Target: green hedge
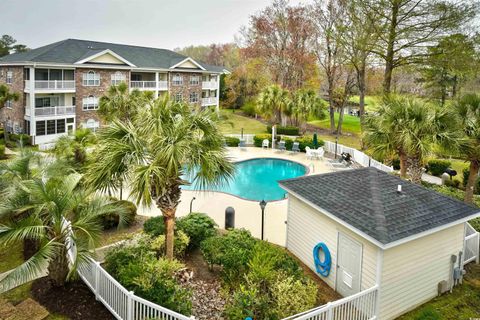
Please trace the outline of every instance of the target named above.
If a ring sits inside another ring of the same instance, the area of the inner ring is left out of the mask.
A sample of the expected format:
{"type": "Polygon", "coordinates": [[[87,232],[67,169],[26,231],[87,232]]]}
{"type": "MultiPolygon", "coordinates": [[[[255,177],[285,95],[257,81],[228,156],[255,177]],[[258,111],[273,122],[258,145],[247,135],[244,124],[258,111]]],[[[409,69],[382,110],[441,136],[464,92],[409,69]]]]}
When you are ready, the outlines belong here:
{"type": "Polygon", "coordinates": [[[8,136],[10,140],[14,142],[18,142],[22,141],[23,143],[23,145],[31,145],[30,138],[30,136],[26,134],[9,134],[8,136]]]}
{"type": "Polygon", "coordinates": [[[224,137],[226,142],[227,146],[232,147],[237,147],[239,145],[240,141],[240,139],[235,137],[226,137],[228,136],[224,137]]]}
{"type": "MultiPolygon", "coordinates": [[[[291,126],[277,126],[276,129],[276,133],[280,135],[291,135],[298,136],[300,131],[301,130],[297,127],[291,126]]],[[[271,133],[272,129],[272,126],[268,125],[267,128],[267,133],[271,133]]]]}
{"type": "Polygon", "coordinates": [[[256,114],[256,105],[254,100],[250,100],[250,101],[245,102],[241,109],[244,114],[250,116],[250,117],[254,117],[256,114]]]}
{"type": "MultiPolygon", "coordinates": [[[[124,217],[125,221],[124,222],[126,226],[132,225],[135,221],[137,213],[137,209],[136,205],[132,202],[125,200],[119,200],[115,202],[115,206],[123,207],[123,210],[125,210],[124,217]]],[[[119,214],[115,213],[110,213],[102,216],[101,221],[104,231],[119,226],[120,219],[119,214]]]]}
{"type": "MultiPolygon", "coordinates": [[[[299,147],[302,152],[305,152],[305,148],[307,147],[314,148],[313,139],[313,137],[308,136],[304,136],[296,139],[295,140],[291,138],[285,137],[281,140],[285,141],[285,145],[287,150],[291,150],[292,146],[293,146],[293,142],[299,142],[299,147]]],[[[262,145],[263,140],[266,139],[270,141],[271,143],[272,136],[269,134],[258,134],[254,136],[254,145],[257,147],[261,147],[262,145]]],[[[317,139],[318,143],[318,147],[322,146],[324,145],[324,141],[320,139],[317,139]]],[[[279,142],[281,138],[277,136],[276,141],[279,142]]]]}
{"type": "Polygon", "coordinates": [[[451,166],[451,162],[447,160],[437,159],[433,159],[428,161],[428,170],[432,175],[437,176],[441,176],[445,171],[447,169],[451,166]]]}
{"type": "Polygon", "coordinates": [[[255,135],[253,139],[254,139],[254,146],[258,147],[262,147],[262,143],[264,139],[271,141],[272,137],[272,135],[270,134],[258,134],[256,135],[255,135]]]}

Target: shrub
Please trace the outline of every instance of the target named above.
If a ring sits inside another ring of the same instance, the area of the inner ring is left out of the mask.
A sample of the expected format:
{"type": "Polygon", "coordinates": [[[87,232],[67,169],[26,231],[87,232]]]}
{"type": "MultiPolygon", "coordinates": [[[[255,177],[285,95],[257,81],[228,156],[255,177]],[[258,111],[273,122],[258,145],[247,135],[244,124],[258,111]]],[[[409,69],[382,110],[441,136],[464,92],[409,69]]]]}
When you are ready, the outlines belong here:
{"type": "Polygon", "coordinates": [[[30,145],[30,136],[26,134],[10,134],[9,137],[10,140],[17,143],[21,141],[23,144],[24,145],[30,145]]]}
{"type": "MultiPolygon", "coordinates": [[[[179,230],[175,232],[174,241],[174,254],[176,257],[180,257],[184,256],[186,250],[189,244],[190,240],[188,236],[184,231],[179,230]]],[[[160,235],[155,238],[153,238],[151,244],[150,248],[156,252],[157,256],[164,256],[166,248],[165,246],[166,240],[165,235],[160,235]]]]}
{"type": "Polygon", "coordinates": [[[266,319],[260,314],[259,310],[265,309],[265,307],[262,307],[262,303],[265,298],[260,297],[257,289],[250,286],[240,285],[238,290],[235,291],[231,300],[225,307],[225,314],[227,318],[232,320],[237,319],[245,319],[249,317],[253,319],[266,319]]]}
{"type": "Polygon", "coordinates": [[[149,219],[144,222],[143,228],[144,232],[154,237],[156,237],[165,233],[165,229],[164,220],[163,216],[157,216],[149,219]]]}
{"type": "Polygon", "coordinates": [[[303,276],[303,270],[297,261],[291,256],[287,253],[285,249],[274,245],[267,242],[256,242],[252,259],[252,263],[256,258],[260,261],[273,261],[273,269],[284,273],[289,276],[292,276],[298,279],[303,276]]]}
{"type": "Polygon", "coordinates": [[[224,137],[226,142],[227,146],[232,147],[237,147],[239,145],[240,141],[240,139],[235,137],[226,137],[228,136],[224,137]]]}
{"type": "Polygon", "coordinates": [[[248,116],[253,117],[257,114],[256,105],[254,100],[248,100],[250,101],[246,101],[241,108],[241,109],[244,114],[248,116]]]}
{"type": "Polygon", "coordinates": [[[278,319],[282,319],[287,317],[310,309],[315,306],[317,298],[318,287],[313,281],[307,278],[301,280],[291,277],[279,275],[275,283],[272,285],[271,292],[275,305],[273,309],[275,314],[278,319]]]}
{"type": "Polygon", "coordinates": [[[149,243],[148,236],[139,236],[128,244],[113,249],[107,253],[105,263],[106,270],[124,286],[129,290],[134,291],[138,296],[178,312],[188,315],[191,313],[191,292],[180,285],[175,277],[176,272],[185,266],[176,260],[168,260],[163,258],[157,259],[153,253],[149,251],[146,243],[149,243]]]}
{"type": "MultiPolygon", "coordinates": [[[[276,129],[276,133],[279,135],[292,135],[297,136],[300,134],[300,130],[298,127],[292,126],[277,126],[276,129]]],[[[267,127],[267,133],[271,133],[272,131],[272,127],[273,126],[269,125],[267,127]]]]}
{"type": "MultiPolygon", "coordinates": [[[[137,208],[135,204],[129,201],[125,200],[119,200],[113,204],[119,206],[125,211],[124,214],[124,225],[129,226],[133,224],[135,220],[137,213],[137,208]]],[[[101,222],[104,230],[110,229],[119,226],[120,218],[119,213],[111,213],[101,216],[101,222]]]]}
{"type": "Polygon", "coordinates": [[[446,180],[445,183],[446,186],[455,188],[459,188],[461,181],[457,179],[452,179],[454,180],[446,180]]]}
{"type": "Polygon", "coordinates": [[[474,229],[479,232],[480,232],[480,218],[475,218],[477,219],[470,220],[469,222],[474,229]]]}
{"type": "Polygon", "coordinates": [[[441,176],[445,171],[447,169],[451,166],[451,162],[447,160],[437,159],[433,159],[428,161],[428,170],[432,175],[437,176],[441,176]]]}
{"type": "Polygon", "coordinates": [[[391,159],[391,164],[394,170],[400,170],[400,159],[398,157],[391,159]]]}
{"type": "Polygon", "coordinates": [[[254,139],[254,146],[257,147],[262,147],[262,143],[264,139],[271,141],[272,137],[271,134],[259,134],[255,135],[253,139],[254,139]]]}
{"type": "Polygon", "coordinates": [[[216,233],[215,227],[217,226],[214,220],[205,214],[201,213],[191,213],[184,217],[178,219],[176,223],[176,228],[184,232],[190,239],[190,247],[195,248],[199,247],[201,242],[210,237],[214,236],[216,233]]]}
{"type": "Polygon", "coordinates": [[[205,260],[210,266],[215,265],[219,265],[223,267],[222,274],[226,283],[232,285],[238,282],[248,269],[248,263],[252,255],[254,246],[256,241],[251,235],[249,231],[242,229],[238,229],[227,232],[227,234],[222,236],[220,235],[208,238],[202,242],[200,246],[205,260]]]}
{"type": "Polygon", "coordinates": [[[0,159],[4,159],[6,158],[5,151],[6,147],[4,146],[6,145],[0,144],[0,159]]]}

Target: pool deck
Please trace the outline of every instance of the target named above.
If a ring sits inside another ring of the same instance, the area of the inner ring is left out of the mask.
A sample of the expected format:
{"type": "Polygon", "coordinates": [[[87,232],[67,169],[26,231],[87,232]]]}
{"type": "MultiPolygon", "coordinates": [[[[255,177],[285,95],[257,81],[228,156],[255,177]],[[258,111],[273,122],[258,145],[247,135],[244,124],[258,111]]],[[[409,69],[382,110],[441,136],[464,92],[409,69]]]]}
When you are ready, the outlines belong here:
{"type": "MultiPolygon", "coordinates": [[[[250,231],[253,236],[260,238],[261,234],[261,210],[258,201],[253,201],[247,200],[228,194],[220,192],[204,191],[190,191],[184,190],[182,193],[181,202],[177,210],[177,216],[180,217],[189,213],[190,202],[194,196],[196,198],[192,205],[192,211],[206,213],[216,221],[220,228],[224,228],[225,224],[225,209],[230,206],[235,209],[235,228],[244,228],[250,231]]],[[[234,161],[246,160],[256,158],[277,158],[295,161],[304,165],[309,169],[308,175],[330,172],[333,170],[327,165],[326,160],[315,160],[307,159],[305,153],[299,153],[293,154],[289,152],[280,152],[269,149],[264,149],[252,147],[248,147],[243,150],[236,148],[229,148],[229,157],[234,161]]],[[[265,211],[265,218],[264,239],[285,247],[286,241],[287,199],[276,201],[268,202],[265,211]]],[[[139,208],[139,214],[150,216],[155,216],[160,215],[159,209],[154,208],[139,208]]]]}

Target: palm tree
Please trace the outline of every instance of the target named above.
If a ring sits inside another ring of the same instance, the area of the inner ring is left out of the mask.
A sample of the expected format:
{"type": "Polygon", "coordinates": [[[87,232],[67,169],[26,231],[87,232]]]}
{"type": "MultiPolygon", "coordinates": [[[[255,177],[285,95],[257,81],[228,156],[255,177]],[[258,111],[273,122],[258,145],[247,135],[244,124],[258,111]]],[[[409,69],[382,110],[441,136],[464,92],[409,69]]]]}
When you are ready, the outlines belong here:
{"type": "Polygon", "coordinates": [[[272,85],[267,87],[261,92],[257,101],[258,110],[262,115],[270,118],[272,124],[276,124],[279,120],[283,126],[286,124],[286,118],[284,114],[287,110],[290,102],[289,94],[288,90],[283,89],[277,85],[272,85]]]}
{"type": "Polygon", "coordinates": [[[18,220],[10,220],[5,224],[0,225],[0,244],[6,246],[27,239],[32,239],[40,242],[40,247],[36,253],[6,276],[0,283],[2,289],[7,290],[16,285],[25,283],[47,275],[55,286],[61,286],[69,279],[74,276],[77,268],[87,261],[99,238],[101,227],[99,217],[105,214],[118,213],[122,222],[125,219],[123,209],[115,206],[104,198],[88,192],[80,185],[81,175],[74,173],[61,177],[49,177],[45,176],[22,182],[22,193],[23,201],[16,201],[17,196],[3,200],[0,209],[0,219],[6,215],[28,213],[25,218],[18,220]],[[67,252],[70,256],[71,260],[67,259],[67,252]]]}
{"type": "Polygon", "coordinates": [[[461,147],[457,155],[470,163],[468,180],[466,185],[466,189],[464,201],[468,203],[472,203],[475,183],[478,178],[480,163],[480,95],[476,94],[467,94],[459,99],[454,105],[454,109],[457,114],[460,121],[461,129],[464,134],[465,142],[461,147]]]}
{"type": "Polygon", "coordinates": [[[292,101],[289,105],[289,113],[292,120],[293,125],[301,127],[304,134],[306,131],[306,124],[310,116],[319,119],[325,118],[325,108],[327,104],[323,99],[319,98],[313,90],[306,90],[302,89],[294,92],[292,101]]]}
{"type": "MultiPolygon", "coordinates": [[[[0,110],[5,107],[6,102],[9,101],[16,101],[18,100],[20,96],[18,93],[14,92],[10,92],[9,87],[5,86],[7,85],[0,84],[0,110]]],[[[8,133],[6,129],[7,127],[7,121],[6,116],[3,124],[4,130],[5,140],[8,141],[8,133]]]]}
{"type": "Polygon", "coordinates": [[[451,150],[458,148],[461,140],[456,125],[457,121],[455,116],[448,108],[441,108],[437,105],[428,103],[416,98],[392,95],[385,98],[378,112],[365,118],[364,141],[374,154],[384,157],[395,154],[400,158],[401,176],[405,179],[408,167],[411,180],[416,183],[421,183],[425,157],[430,154],[435,146],[451,150]]]}
{"type": "Polygon", "coordinates": [[[180,201],[182,185],[188,184],[183,177],[189,174],[192,182],[200,185],[219,184],[226,182],[233,172],[233,165],[229,162],[222,142],[223,138],[217,127],[216,117],[210,110],[194,111],[187,105],[171,101],[168,97],[158,99],[146,108],[140,109],[137,117],[123,121],[117,119],[99,133],[99,145],[87,175],[87,183],[95,189],[106,190],[119,189],[118,181],[130,181],[130,195],[136,199],[136,203],[151,206],[154,202],[163,215],[166,227],[166,258],[173,258],[173,243],[176,209],[180,201]]]}
{"type": "Polygon", "coordinates": [[[131,119],[138,111],[138,107],[144,105],[153,100],[153,96],[152,92],[141,92],[137,90],[130,91],[126,83],[123,82],[118,85],[112,85],[108,90],[106,95],[100,98],[98,114],[106,121],[109,122],[117,118],[122,120],[131,119]]]}
{"type": "Polygon", "coordinates": [[[82,166],[86,163],[87,159],[87,154],[86,150],[87,146],[93,144],[96,138],[90,129],[85,128],[76,130],[72,135],[64,135],[57,139],[53,152],[57,159],[65,159],[71,162],[77,169],[81,169],[82,166]]]}

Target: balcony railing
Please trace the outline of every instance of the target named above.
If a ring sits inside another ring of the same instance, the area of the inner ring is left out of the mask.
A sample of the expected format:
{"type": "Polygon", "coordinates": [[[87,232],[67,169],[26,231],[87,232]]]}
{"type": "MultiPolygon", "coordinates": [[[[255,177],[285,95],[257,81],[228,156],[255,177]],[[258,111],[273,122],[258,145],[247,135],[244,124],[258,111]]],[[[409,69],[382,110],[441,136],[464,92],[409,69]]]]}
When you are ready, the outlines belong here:
{"type": "Polygon", "coordinates": [[[217,104],[218,98],[216,97],[210,97],[206,98],[202,98],[202,106],[206,106],[215,105],[217,104]]]}
{"type": "MultiPolygon", "coordinates": [[[[40,107],[34,108],[36,117],[60,116],[69,115],[75,115],[75,106],[54,106],[50,107],[40,107]]],[[[31,112],[30,107],[26,107],[25,112],[26,116],[31,116],[31,112]]]]}
{"type": "Polygon", "coordinates": [[[158,82],[154,81],[131,81],[130,84],[131,88],[143,90],[167,90],[168,88],[168,82],[163,80],[158,82]]]}
{"type": "Polygon", "coordinates": [[[203,81],[202,84],[202,89],[217,89],[218,87],[218,82],[216,81],[203,81]]]}
{"type": "MultiPolygon", "coordinates": [[[[35,90],[75,90],[75,81],[73,80],[37,80],[35,81],[34,82],[34,86],[35,90]]],[[[30,80],[25,80],[25,89],[30,89],[30,80]]]]}

